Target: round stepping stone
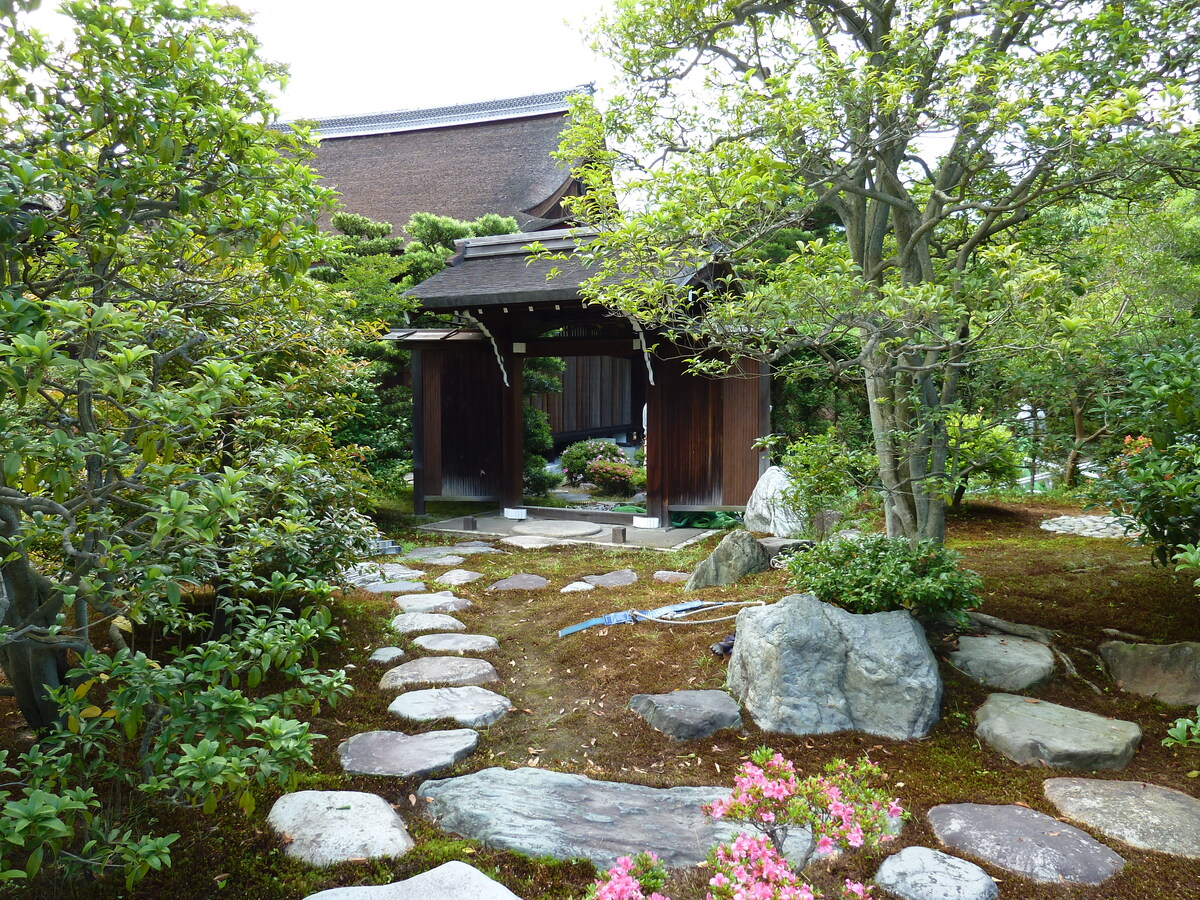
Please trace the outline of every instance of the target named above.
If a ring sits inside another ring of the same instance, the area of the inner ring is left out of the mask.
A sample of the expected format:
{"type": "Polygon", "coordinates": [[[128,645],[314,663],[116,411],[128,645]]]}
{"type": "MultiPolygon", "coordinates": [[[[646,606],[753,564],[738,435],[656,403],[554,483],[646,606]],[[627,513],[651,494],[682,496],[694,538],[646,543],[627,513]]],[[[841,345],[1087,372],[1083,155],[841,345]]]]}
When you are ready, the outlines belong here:
{"type": "Polygon", "coordinates": [[[482,573],[457,568],[446,572],[434,579],[436,583],[454,586],[466,584],[474,581],[483,576],[482,573]]]}
{"type": "Polygon", "coordinates": [[[562,588],[559,593],[570,593],[594,590],[596,586],[584,581],[575,581],[562,588]]]}
{"type": "Polygon", "coordinates": [[[450,590],[432,593],[411,593],[395,597],[394,601],[405,613],[446,613],[464,610],[469,608],[473,605],[470,600],[456,597],[450,590]]]}
{"type": "Polygon", "coordinates": [[[549,586],[549,581],[545,578],[536,574],[524,573],[518,573],[514,575],[496,582],[488,587],[487,591],[530,590],[540,589],[549,586]]]}
{"type": "Polygon", "coordinates": [[[915,846],[906,848],[883,861],[875,877],[875,884],[903,900],[996,900],[1000,893],[995,882],[980,866],[933,849],[915,846]]]}
{"type": "Polygon", "coordinates": [[[1189,858],[1200,858],[1200,801],[1179,791],[1143,782],[1071,778],[1053,778],[1044,782],[1044,794],[1064,817],[1077,821],[1102,834],[1138,848],[1189,858]]]}
{"type": "Polygon", "coordinates": [[[1038,764],[1084,770],[1120,770],[1131,760],[1142,735],[1141,730],[1135,723],[1107,718],[1091,713],[1010,694],[997,693],[990,696],[976,714],[976,736],[1003,755],[1020,764],[1038,764]]]}
{"type": "Polygon", "coordinates": [[[1013,636],[986,635],[982,636],[963,636],[959,638],[959,649],[949,655],[950,663],[978,682],[1005,691],[1021,691],[1050,680],[1054,673],[1055,663],[1051,649],[1034,640],[1013,636]]]}
{"type": "Polygon", "coordinates": [[[1167,705],[1184,705],[1194,707],[1200,704],[1200,642],[1183,642],[1166,645],[1155,645],[1113,641],[1102,643],[1098,648],[1120,689],[1154,698],[1167,705]]]}
{"type": "Polygon", "coordinates": [[[512,533],[516,535],[528,535],[553,538],[574,538],[594,536],[603,533],[604,529],[601,525],[591,522],[579,521],[534,519],[521,522],[512,527],[512,533]]]}
{"type": "Polygon", "coordinates": [[[459,653],[482,653],[492,651],[498,648],[498,641],[494,637],[478,634],[431,634],[414,638],[413,643],[421,649],[436,652],[459,653]]]}
{"type": "Polygon", "coordinates": [[[402,856],[415,845],[403,821],[387,801],[374,794],[349,791],[300,791],[283,795],[275,802],[268,816],[268,823],[277,832],[290,838],[283,849],[286,854],[315,866],[325,866],[353,859],[402,856]]]}
{"type": "Polygon", "coordinates": [[[405,651],[397,647],[382,647],[375,650],[368,659],[368,662],[378,664],[389,664],[405,656],[405,651]]]}
{"type": "Polygon", "coordinates": [[[1125,862],[1123,858],[1079,829],[1046,815],[1024,807],[1012,805],[994,806],[968,803],[936,806],[929,811],[928,818],[939,840],[950,848],[979,858],[990,864],[1015,872],[1036,881],[1054,883],[1099,884],[1121,870],[1125,862]]]}
{"type": "Polygon", "coordinates": [[[637,582],[638,577],[634,571],[629,569],[624,569],[603,574],[584,576],[583,580],[598,587],[613,588],[628,586],[637,582]]]}
{"type": "Polygon", "coordinates": [[[406,612],[395,616],[390,623],[390,628],[398,634],[407,634],[421,632],[465,631],[465,625],[457,619],[448,615],[436,613],[410,613],[406,612]]]}
{"type": "Polygon", "coordinates": [[[475,868],[461,861],[450,861],[412,878],[386,885],[366,885],[328,889],[308,896],[305,900],[441,900],[448,897],[457,900],[521,900],[516,895],[475,868]]]}
{"type": "Polygon", "coordinates": [[[551,538],[533,535],[515,535],[501,539],[502,543],[522,549],[543,549],[551,547],[560,546],[562,542],[551,538]]]}
{"type": "Polygon", "coordinates": [[[421,582],[405,580],[369,583],[358,586],[363,590],[374,593],[405,593],[423,590],[425,586],[421,582]]]}
{"type": "Polygon", "coordinates": [[[398,717],[421,722],[442,719],[450,719],[465,727],[476,728],[489,726],[504,716],[513,706],[507,697],[477,686],[438,688],[406,692],[395,699],[388,707],[388,712],[398,717]]]}
{"type": "Polygon", "coordinates": [[[728,693],[718,690],[685,690],[664,694],[641,694],[633,696],[629,702],[629,707],[645,719],[651,726],[675,740],[692,740],[703,739],[722,729],[741,727],[743,723],[738,704],[728,693]]]}
{"type": "Polygon", "coordinates": [[[422,561],[428,565],[451,566],[457,566],[465,562],[465,558],[460,555],[454,555],[446,555],[434,557],[427,557],[422,561]]]}
{"type": "Polygon", "coordinates": [[[355,735],[339,745],[338,752],[343,770],[349,774],[383,775],[404,778],[426,775],[447,768],[472,753],[478,745],[478,733],[471,729],[464,728],[413,735],[390,731],[375,731],[355,735]]]}
{"type": "Polygon", "coordinates": [[[684,582],[690,577],[690,573],[666,570],[660,570],[653,573],[652,578],[656,581],[662,583],[677,583],[684,582]]]}
{"type": "Polygon", "coordinates": [[[498,681],[499,677],[491,663],[480,659],[457,657],[439,657],[422,658],[401,665],[387,671],[379,681],[379,690],[386,692],[402,691],[411,686],[424,684],[453,686],[476,685],[498,681]]]}

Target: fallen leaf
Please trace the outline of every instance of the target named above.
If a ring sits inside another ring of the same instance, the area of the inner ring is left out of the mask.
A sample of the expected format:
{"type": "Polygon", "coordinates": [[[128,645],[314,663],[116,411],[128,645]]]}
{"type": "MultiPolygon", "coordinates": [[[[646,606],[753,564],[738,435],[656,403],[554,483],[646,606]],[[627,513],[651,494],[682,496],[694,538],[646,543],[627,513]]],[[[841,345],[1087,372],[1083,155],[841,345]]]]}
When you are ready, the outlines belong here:
{"type": "Polygon", "coordinates": [[[408,797],[411,806],[417,805],[417,798],[415,794],[410,794],[408,797]]]}
{"type": "Polygon", "coordinates": [[[1194,770],[1187,773],[1187,777],[1191,778],[1195,778],[1200,777],[1200,770],[1194,770]]]}

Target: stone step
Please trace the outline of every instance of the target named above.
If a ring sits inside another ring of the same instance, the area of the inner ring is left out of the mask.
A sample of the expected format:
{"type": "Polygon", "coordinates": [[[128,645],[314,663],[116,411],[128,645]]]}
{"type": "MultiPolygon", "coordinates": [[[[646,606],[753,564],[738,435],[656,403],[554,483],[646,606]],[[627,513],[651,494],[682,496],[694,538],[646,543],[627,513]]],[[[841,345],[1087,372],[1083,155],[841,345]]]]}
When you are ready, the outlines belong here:
{"type": "Polygon", "coordinates": [[[1131,760],[1143,733],[1135,723],[1107,718],[1091,713],[1016,695],[998,693],[990,695],[976,715],[978,738],[1008,758],[1020,764],[1037,764],[1083,770],[1120,770],[1131,760]]]}
{"type": "Polygon", "coordinates": [[[268,823],[277,833],[289,837],[283,850],[287,855],[315,866],[325,866],[349,860],[402,856],[415,845],[403,821],[387,801],[374,794],[351,791],[318,791],[306,790],[283,795],[275,802],[268,816],[268,823]]]}
{"type": "Polygon", "coordinates": [[[1131,846],[1171,855],[1200,859],[1200,800],[1178,791],[1145,782],[1073,778],[1055,778],[1044,781],[1044,794],[1063,816],[1131,846]]]}
{"type": "Polygon", "coordinates": [[[419,659],[398,666],[385,672],[379,683],[379,689],[384,692],[395,693],[417,685],[448,686],[476,685],[499,681],[499,677],[493,665],[487,661],[471,658],[438,656],[419,659]]]}
{"type": "Polygon", "coordinates": [[[441,719],[450,719],[465,727],[474,728],[487,727],[506,715],[512,707],[511,701],[504,696],[477,686],[464,686],[410,691],[400,695],[389,705],[388,712],[398,717],[414,721],[431,721],[441,719]]]}
{"type": "Polygon", "coordinates": [[[391,731],[377,731],[358,734],[341,743],[337,750],[343,770],[351,774],[380,775],[406,778],[427,775],[449,767],[472,753],[478,745],[478,733],[471,729],[464,728],[412,735],[391,731]]]}
{"type": "Polygon", "coordinates": [[[496,638],[487,635],[475,634],[428,634],[413,639],[413,644],[423,650],[444,653],[484,653],[496,650],[499,646],[496,638]]]}
{"type": "Polygon", "coordinates": [[[521,900],[516,895],[475,868],[461,861],[451,861],[406,880],[385,885],[368,885],[328,889],[308,896],[305,900],[521,900]]]}

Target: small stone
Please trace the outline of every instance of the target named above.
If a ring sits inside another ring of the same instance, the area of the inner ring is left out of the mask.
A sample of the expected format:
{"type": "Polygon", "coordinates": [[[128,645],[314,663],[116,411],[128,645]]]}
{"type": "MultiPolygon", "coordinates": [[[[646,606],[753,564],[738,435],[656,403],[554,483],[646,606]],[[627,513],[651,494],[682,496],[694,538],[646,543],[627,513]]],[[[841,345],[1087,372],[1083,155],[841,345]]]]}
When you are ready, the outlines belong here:
{"type": "Polygon", "coordinates": [[[1020,691],[1049,681],[1053,675],[1055,664],[1053,654],[1047,646],[1029,639],[1013,636],[988,635],[984,636],[963,636],[959,638],[959,649],[949,655],[950,663],[978,682],[1005,691],[1020,691]]]}
{"type": "Polygon", "coordinates": [[[936,850],[915,846],[906,848],[884,860],[874,879],[877,886],[886,890],[903,900],[994,900],[1000,895],[995,882],[980,866],[936,850]]]}
{"type": "Polygon", "coordinates": [[[1200,858],[1200,801],[1181,792],[1145,782],[1073,778],[1054,778],[1044,781],[1044,794],[1062,815],[1106,836],[1141,849],[1196,859],[1200,858]]]}
{"type": "Polygon", "coordinates": [[[662,583],[676,583],[685,582],[689,577],[689,573],[667,570],[660,570],[653,573],[652,578],[656,581],[662,583]]]}
{"type": "Polygon", "coordinates": [[[446,572],[434,579],[436,583],[452,586],[458,586],[472,582],[482,577],[482,573],[472,571],[464,569],[457,568],[446,572]]]}
{"type": "Polygon", "coordinates": [[[560,589],[560,593],[569,593],[594,590],[596,586],[584,581],[575,581],[560,589]]]}
{"type": "Polygon", "coordinates": [[[368,662],[378,664],[389,664],[405,656],[405,651],[397,647],[382,647],[375,650],[368,659],[368,662]]]}
{"type": "Polygon", "coordinates": [[[374,794],[350,791],[314,791],[308,790],[283,795],[273,805],[267,820],[272,829],[289,838],[284,848],[285,854],[315,866],[326,866],[352,859],[402,856],[415,845],[403,821],[387,801],[374,794]]]}
{"type": "Polygon", "coordinates": [[[426,558],[422,561],[427,565],[450,566],[457,566],[462,564],[465,560],[464,556],[450,554],[452,555],[446,555],[426,558]]]}
{"type": "Polygon", "coordinates": [[[423,650],[435,652],[454,653],[484,653],[498,649],[498,642],[496,638],[490,636],[478,634],[431,634],[413,638],[413,644],[423,650]]]}
{"type": "Polygon", "coordinates": [[[1038,764],[1084,770],[1121,769],[1131,760],[1142,735],[1141,730],[1135,723],[1107,718],[1083,711],[1009,694],[998,693],[990,695],[976,714],[976,736],[1008,758],[1020,764],[1038,764]]]}
{"type": "Polygon", "coordinates": [[[1200,704],[1200,642],[1185,642],[1163,645],[1111,641],[1100,644],[1099,650],[1119,687],[1124,690],[1153,698],[1164,704],[1195,707],[1200,704]]]}
{"type": "Polygon", "coordinates": [[[404,580],[398,580],[396,581],[369,583],[360,585],[360,589],[374,593],[406,593],[424,590],[424,586],[421,582],[404,580]]]}
{"type": "Polygon", "coordinates": [[[405,634],[424,632],[465,631],[465,625],[457,619],[448,615],[436,613],[412,613],[406,612],[395,616],[390,623],[390,628],[397,633],[405,634]]]}
{"type": "Polygon", "coordinates": [[[394,602],[406,613],[446,613],[460,611],[470,608],[473,604],[471,600],[456,597],[450,590],[432,593],[415,593],[407,594],[394,598],[394,602]]]}
{"type": "Polygon", "coordinates": [[[501,543],[517,547],[521,549],[543,549],[556,546],[560,546],[562,542],[551,538],[535,535],[518,535],[502,538],[501,543]]]}
{"type": "Polygon", "coordinates": [[[518,573],[514,575],[496,582],[488,587],[487,591],[532,590],[536,590],[549,586],[549,581],[545,578],[536,574],[524,573],[518,573]]]}
{"type": "Polygon", "coordinates": [[[408,879],[386,885],[369,885],[333,888],[310,895],[304,900],[521,900],[516,895],[475,868],[461,861],[451,861],[408,879]]]}
{"type": "Polygon", "coordinates": [[[738,530],[726,535],[708,558],[700,563],[689,578],[685,587],[686,592],[712,586],[730,585],[747,575],[766,570],[769,564],[766,552],[749,532],[738,530]]]}
{"type": "Polygon", "coordinates": [[[491,663],[474,658],[444,657],[424,657],[401,665],[387,671],[379,681],[379,690],[385,692],[402,691],[412,686],[421,684],[455,686],[483,684],[498,681],[499,677],[491,663]]]}
{"type": "Polygon", "coordinates": [[[743,727],[740,708],[730,695],[721,690],[683,690],[664,694],[641,694],[633,696],[629,702],[629,707],[645,719],[651,726],[675,740],[696,740],[706,738],[722,729],[743,727]]]}
{"type": "Polygon", "coordinates": [[[614,588],[628,586],[637,582],[638,577],[632,569],[623,569],[603,574],[584,576],[584,581],[597,587],[614,588]]]}
{"type": "Polygon", "coordinates": [[[478,743],[478,733],[471,729],[459,729],[429,732],[411,736],[400,732],[380,731],[360,733],[339,744],[338,752],[343,770],[351,774],[382,775],[403,778],[423,776],[449,767],[474,751],[478,743]]]}
{"type": "Polygon", "coordinates": [[[398,717],[416,721],[431,721],[441,719],[451,719],[464,727],[477,728],[489,726],[504,716],[512,707],[511,701],[504,696],[477,686],[438,688],[406,692],[397,697],[388,707],[388,712],[398,717]]]}

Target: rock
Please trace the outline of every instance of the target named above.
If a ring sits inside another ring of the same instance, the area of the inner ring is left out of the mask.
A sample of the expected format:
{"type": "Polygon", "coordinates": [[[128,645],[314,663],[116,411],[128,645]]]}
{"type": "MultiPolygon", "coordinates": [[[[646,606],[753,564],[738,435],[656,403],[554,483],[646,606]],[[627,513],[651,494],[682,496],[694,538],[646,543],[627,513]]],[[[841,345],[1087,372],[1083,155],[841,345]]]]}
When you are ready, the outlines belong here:
{"type": "Polygon", "coordinates": [[[950,848],[979,858],[988,863],[1040,882],[1098,885],[1121,870],[1125,862],[1123,858],[1079,829],[1025,807],[1011,805],[993,806],[967,803],[936,806],[929,811],[928,818],[939,840],[950,848]]]}
{"type": "Polygon", "coordinates": [[[450,861],[409,879],[386,885],[370,885],[333,888],[309,895],[305,900],[521,900],[518,896],[470,865],[459,861],[450,861]]]}
{"type": "Polygon", "coordinates": [[[383,664],[389,664],[405,656],[405,651],[397,647],[382,647],[375,650],[368,659],[368,663],[383,664]]]}
{"type": "Polygon", "coordinates": [[[340,744],[337,749],[343,770],[351,774],[382,775],[403,778],[423,776],[447,768],[472,753],[478,744],[478,733],[471,729],[463,728],[412,735],[391,731],[376,731],[357,734],[340,744]]]}
{"type": "Polygon", "coordinates": [[[435,613],[403,613],[394,617],[390,624],[391,629],[400,634],[434,631],[465,631],[465,625],[460,621],[452,616],[435,613]]]}
{"type": "Polygon", "coordinates": [[[631,569],[623,569],[603,574],[585,576],[582,580],[597,587],[614,588],[632,585],[638,581],[638,575],[631,569]]]}
{"type": "Polygon", "coordinates": [[[452,686],[475,685],[498,681],[499,677],[491,663],[478,659],[440,656],[417,659],[386,671],[379,683],[379,690],[386,692],[402,691],[411,686],[423,684],[452,686]]]}
{"type": "Polygon", "coordinates": [[[758,538],[758,542],[763,549],[771,563],[781,554],[792,554],[810,549],[815,545],[815,541],[801,539],[774,537],[758,538]]]}
{"type": "Polygon", "coordinates": [[[1121,769],[1131,760],[1142,735],[1141,730],[1135,723],[1107,718],[1091,713],[1010,694],[992,693],[976,714],[976,736],[1003,755],[1020,764],[1036,764],[1084,770],[1121,769]]]}
{"type": "Polygon", "coordinates": [[[414,721],[431,721],[439,719],[451,719],[464,727],[473,728],[485,727],[499,720],[513,707],[511,701],[506,697],[477,686],[464,686],[410,691],[399,696],[388,706],[388,712],[393,715],[414,721]]]}
{"type": "Polygon", "coordinates": [[[594,536],[600,534],[604,531],[604,526],[593,522],[583,521],[540,519],[530,519],[513,526],[511,531],[515,535],[526,535],[550,538],[578,538],[594,536]]]}
{"type": "Polygon", "coordinates": [[[748,531],[761,532],[780,537],[794,537],[804,533],[807,524],[802,516],[784,498],[784,492],[791,486],[791,480],[780,466],[770,466],[760,477],[746,505],[744,523],[748,531]]]}
{"type": "Polygon", "coordinates": [[[496,638],[490,636],[477,634],[432,634],[418,637],[413,640],[413,644],[425,651],[452,653],[480,653],[487,652],[497,649],[498,645],[496,638]]]}
{"type": "Polygon", "coordinates": [[[366,562],[357,564],[347,569],[343,574],[347,581],[352,584],[359,585],[392,581],[403,579],[413,579],[423,577],[425,572],[394,563],[376,563],[366,562]]]}
{"type": "Polygon", "coordinates": [[[1119,687],[1124,690],[1154,698],[1167,705],[1192,706],[1200,705],[1200,642],[1185,642],[1163,645],[1111,641],[1100,644],[1099,650],[1119,687]]]}
{"type": "Polygon", "coordinates": [[[457,553],[461,555],[482,554],[502,554],[505,552],[493,547],[488,543],[483,541],[476,540],[456,543],[452,549],[457,553]]]}
{"type": "Polygon", "coordinates": [[[368,583],[360,585],[360,589],[373,593],[409,593],[423,590],[425,586],[419,581],[399,580],[397,581],[368,583]]]}
{"type": "Polygon", "coordinates": [[[1054,778],[1044,781],[1044,794],[1063,816],[1102,834],[1141,849],[1196,859],[1200,858],[1200,800],[1178,791],[1144,782],[1072,778],[1054,778]]]}
{"type": "Polygon", "coordinates": [[[736,619],[737,638],[729,664],[727,684],[761,729],[798,735],[856,730],[897,739],[909,739],[925,735],[938,720],[942,686],[936,662],[921,627],[911,615],[902,611],[857,615],[821,602],[811,595],[791,595],[772,605],[744,609],[736,619]]]}
{"type": "Polygon", "coordinates": [[[686,581],[689,577],[689,573],[666,570],[660,570],[653,573],[652,578],[656,581],[662,583],[677,583],[686,581]]]}
{"type": "Polygon", "coordinates": [[[959,649],[949,655],[952,664],[977,682],[1006,691],[1020,691],[1049,681],[1053,676],[1055,664],[1051,650],[1043,644],[1026,638],[1011,636],[988,635],[984,636],[963,636],[959,638],[959,649]]]}
{"type": "Polygon", "coordinates": [[[748,531],[738,530],[730,533],[721,541],[711,555],[700,563],[689,578],[685,587],[686,592],[706,587],[732,584],[747,575],[765,570],[768,566],[767,554],[748,531]]]}
{"type": "MultiPolygon", "coordinates": [[[[634,784],[595,781],[584,776],[530,768],[512,770],[489,768],[466,776],[425,782],[418,789],[417,796],[426,801],[425,811],[442,829],[482,841],[495,848],[514,850],[532,856],[550,856],[559,859],[583,856],[603,870],[635,849],[655,852],[667,867],[695,866],[705,859],[709,847],[731,834],[729,825],[705,819],[701,806],[730,793],[722,787],[684,787],[657,789],[634,784]]],[[[789,858],[802,867],[812,849],[812,835],[804,829],[792,829],[786,848],[789,858]]]]}
{"type": "Polygon", "coordinates": [[[431,557],[435,558],[457,553],[459,555],[468,555],[461,552],[462,548],[451,547],[447,546],[435,546],[431,547],[421,547],[415,548],[403,557],[402,559],[420,561],[422,562],[431,557]]]}
{"type": "Polygon", "coordinates": [[[904,900],[995,900],[1000,895],[995,881],[980,866],[930,848],[913,846],[906,848],[884,860],[874,879],[876,885],[904,900]]]}
{"type": "Polygon", "coordinates": [[[562,542],[554,539],[537,535],[519,535],[519,534],[501,539],[501,543],[523,549],[543,549],[556,546],[560,546],[562,542]]]}
{"type": "Polygon", "coordinates": [[[1027,638],[1049,646],[1054,642],[1055,632],[1041,627],[1018,623],[1014,623],[986,614],[973,611],[968,611],[966,615],[972,627],[980,632],[988,634],[1009,634],[1027,638]]]}
{"type": "Polygon", "coordinates": [[[536,574],[524,573],[518,573],[514,575],[496,582],[488,587],[487,591],[532,590],[536,590],[549,586],[549,581],[545,578],[536,574]]]}
{"type": "Polygon", "coordinates": [[[651,726],[676,740],[695,740],[705,738],[722,729],[743,727],[739,706],[726,692],[718,690],[683,690],[665,694],[641,694],[633,696],[629,702],[629,707],[649,722],[651,726]]]}
{"type": "Polygon", "coordinates": [[[460,611],[470,608],[473,604],[471,600],[456,597],[450,590],[432,593],[411,593],[394,598],[394,602],[406,613],[444,613],[460,611]]]}
{"type": "Polygon", "coordinates": [[[415,845],[402,820],[384,798],[369,793],[346,791],[316,791],[306,790],[283,795],[275,802],[268,816],[268,824],[277,832],[288,837],[284,850],[286,854],[315,866],[324,866],[352,859],[402,856],[415,845]]]}
{"type": "Polygon", "coordinates": [[[454,586],[458,586],[472,582],[483,576],[482,573],[457,568],[446,572],[434,579],[436,583],[454,586]]]}
{"type": "Polygon", "coordinates": [[[595,586],[587,582],[581,581],[575,581],[560,589],[560,593],[570,593],[594,590],[595,586]]]}
{"type": "Polygon", "coordinates": [[[466,561],[462,555],[448,554],[434,557],[427,557],[422,561],[427,565],[450,566],[457,566],[466,561]]]}

